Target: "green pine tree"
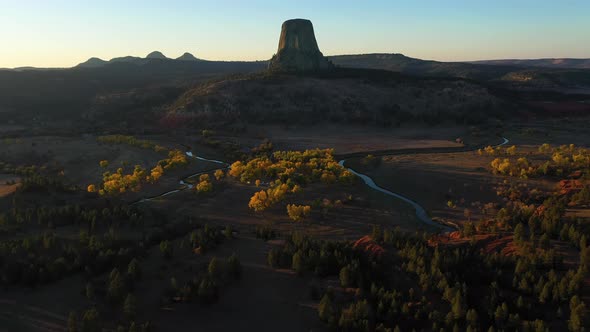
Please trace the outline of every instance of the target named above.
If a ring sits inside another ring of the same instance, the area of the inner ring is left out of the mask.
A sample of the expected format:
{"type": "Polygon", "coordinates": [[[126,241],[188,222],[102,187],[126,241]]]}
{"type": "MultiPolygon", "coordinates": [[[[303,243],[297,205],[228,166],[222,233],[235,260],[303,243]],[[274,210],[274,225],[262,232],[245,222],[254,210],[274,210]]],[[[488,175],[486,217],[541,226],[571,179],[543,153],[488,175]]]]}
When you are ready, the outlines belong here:
{"type": "Polygon", "coordinates": [[[126,298],[124,303],[123,310],[125,315],[128,319],[132,319],[136,317],[137,303],[136,299],[132,294],[128,294],[126,298]]]}

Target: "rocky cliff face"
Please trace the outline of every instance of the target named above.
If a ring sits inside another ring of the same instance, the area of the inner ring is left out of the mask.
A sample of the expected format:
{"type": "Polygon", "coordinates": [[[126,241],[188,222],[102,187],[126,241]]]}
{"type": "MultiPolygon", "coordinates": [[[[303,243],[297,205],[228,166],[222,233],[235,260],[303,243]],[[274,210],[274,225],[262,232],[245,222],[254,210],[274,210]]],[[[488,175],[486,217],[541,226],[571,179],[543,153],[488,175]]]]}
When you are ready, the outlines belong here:
{"type": "Polygon", "coordinates": [[[323,56],[319,49],[314,32],[312,22],[304,19],[294,19],[283,22],[282,29],[277,53],[273,56],[269,64],[269,69],[274,71],[297,72],[313,71],[329,69],[333,68],[333,64],[323,56]]]}

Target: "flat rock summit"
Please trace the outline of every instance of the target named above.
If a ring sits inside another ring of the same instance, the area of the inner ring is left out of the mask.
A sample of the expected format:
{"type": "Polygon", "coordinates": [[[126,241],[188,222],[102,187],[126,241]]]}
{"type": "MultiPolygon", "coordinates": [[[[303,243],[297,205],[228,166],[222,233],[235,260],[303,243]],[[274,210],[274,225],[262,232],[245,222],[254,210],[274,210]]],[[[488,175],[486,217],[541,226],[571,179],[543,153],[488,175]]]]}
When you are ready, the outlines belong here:
{"type": "Polygon", "coordinates": [[[312,22],[305,19],[294,19],[283,22],[277,53],[272,58],[269,64],[269,69],[274,71],[291,72],[299,72],[323,70],[330,69],[334,67],[332,63],[327,59],[323,55],[319,49],[315,36],[312,22]]]}

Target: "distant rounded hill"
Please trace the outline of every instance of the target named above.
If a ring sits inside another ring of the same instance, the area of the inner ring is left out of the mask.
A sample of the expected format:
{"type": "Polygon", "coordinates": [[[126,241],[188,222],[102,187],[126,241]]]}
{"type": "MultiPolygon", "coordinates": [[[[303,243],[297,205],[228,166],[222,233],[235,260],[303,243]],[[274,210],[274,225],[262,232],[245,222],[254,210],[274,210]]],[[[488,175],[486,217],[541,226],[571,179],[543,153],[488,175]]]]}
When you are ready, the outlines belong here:
{"type": "Polygon", "coordinates": [[[158,51],[154,51],[150,53],[146,56],[146,59],[168,59],[164,54],[158,51]]]}
{"type": "Polygon", "coordinates": [[[103,66],[109,62],[95,57],[93,57],[84,62],[77,66],[86,67],[99,67],[103,66]]]}
{"type": "Polygon", "coordinates": [[[193,55],[191,53],[185,52],[184,54],[177,58],[176,59],[176,60],[185,61],[199,61],[201,60],[197,58],[193,55]]]}
{"type": "Polygon", "coordinates": [[[75,67],[82,68],[96,68],[103,67],[110,64],[117,63],[125,63],[137,65],[143,65],[148,63],[151,61],[161,61],[168,62],[172,63],[178,61],[202,61],[190,53],[186,52],[182,55],[176,59],[172,59],[165,56],[162,52],[158,51],[153,51],[144,58],[131,56],[117,57],[107,61],[94,57],[93,57],[82,63],[81,63],[75,67]]]}

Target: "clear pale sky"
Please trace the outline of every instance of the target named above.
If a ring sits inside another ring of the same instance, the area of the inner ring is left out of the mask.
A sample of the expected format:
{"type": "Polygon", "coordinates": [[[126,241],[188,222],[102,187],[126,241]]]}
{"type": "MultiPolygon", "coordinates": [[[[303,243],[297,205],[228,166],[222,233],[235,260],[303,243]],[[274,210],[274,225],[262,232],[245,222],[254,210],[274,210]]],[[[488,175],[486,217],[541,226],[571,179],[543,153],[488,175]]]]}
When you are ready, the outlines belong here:
{"type": "Polygon", "coordinates": [[[352,0],[348,1],[318,0],[279,1],[247,0],[183,1],[117,0],[70,1],[56,0],[0,0],[0,67],[34,66],[39,67],[70,67],[94,56],[104,59],[127,55],[144,56],[156,49],[171,57],[177,57],[188,51],[200,58],[215,60],[268,60],[276,50],[282,21],[292,18],[307,18],[312,20],[320,48],[325,55],[368,53],[401,53],[413,57],[446,61],[512,58],[576,57],[590,59],[590,0],[352,0]]]}

